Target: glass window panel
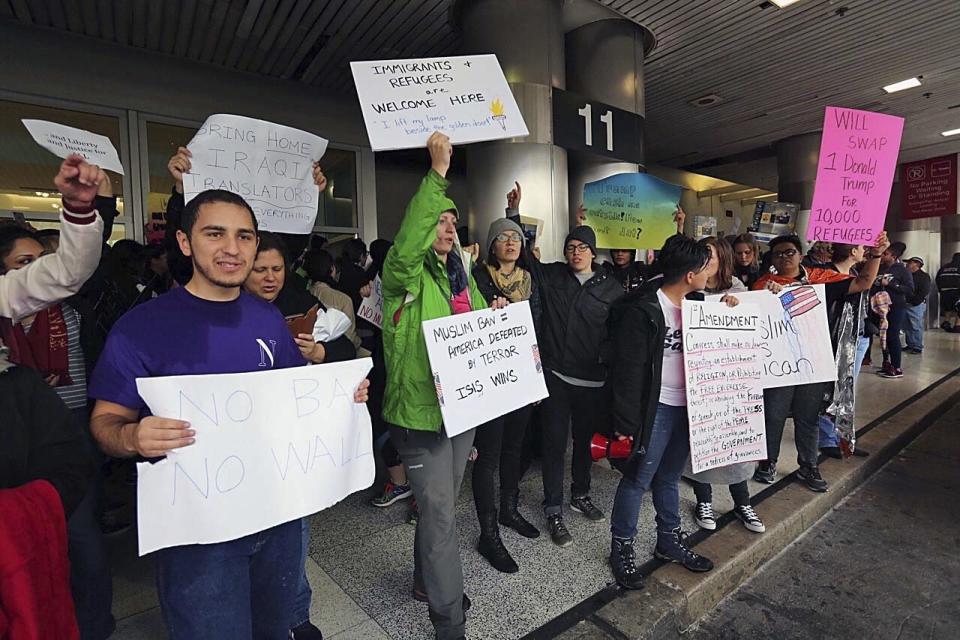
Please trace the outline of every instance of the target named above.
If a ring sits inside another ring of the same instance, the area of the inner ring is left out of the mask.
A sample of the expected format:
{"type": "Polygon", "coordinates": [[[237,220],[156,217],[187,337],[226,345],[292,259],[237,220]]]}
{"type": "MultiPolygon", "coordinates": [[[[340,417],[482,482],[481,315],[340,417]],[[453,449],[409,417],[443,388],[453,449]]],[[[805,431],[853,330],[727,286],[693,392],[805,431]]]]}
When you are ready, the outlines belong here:
{"type": "Polygon", "coordinates": [[[320,162],[328,181],[328,186],[320,201],[315,227],[357,228],[356,175],[356,153],[352,151],[328,148],[320,162]]]}
{"type": "MultiPolygon", "coordinates": [[[[12,218],[12,212],[20,212],[36,228],[58,228],[59,195],[52,183],[62,159],[36,144],[20,120],[27,118],[44,120],[79,128],[106,136],[111,140],[117,150],[121,152],[119,118],[73,110],[0,100],[0,203],[0,218],[12,218]]],[[[122,176],[108,171],[114,196],[118,198],[117,207],[120,214],[115,220],[111,241],[125,237],[124,198],[122,176]]],[[[131,166],[129,159],[121,155],[121,160],[129,172],[131,166]]]]}

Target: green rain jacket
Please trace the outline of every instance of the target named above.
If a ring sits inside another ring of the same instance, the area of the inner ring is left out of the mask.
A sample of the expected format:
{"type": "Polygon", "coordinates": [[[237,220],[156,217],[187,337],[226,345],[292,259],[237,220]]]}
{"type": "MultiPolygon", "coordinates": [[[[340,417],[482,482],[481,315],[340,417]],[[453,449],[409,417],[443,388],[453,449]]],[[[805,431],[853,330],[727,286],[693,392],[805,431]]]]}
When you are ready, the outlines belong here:
{"type": "MultiPolygon", "coordinates": [[[[445,194],[449,182],[431,169],[408,205],[399,231],[384,263],[382,279],[383,309],[383,338],[387,375],[383,414],[384,420],[391,424],[413,430],[440,432],[442,421],[436,388],[421,326],[424,321],[452,315],[451,292],[445,264],[432,249],[439,217],[445,211],[456,210],[456,206],[445,194]]],[[[471,273],[470,255],[456,243],[453,250],[460,252],[466,272],[473,310],[480,310],[488,307],[471,273]]]]}

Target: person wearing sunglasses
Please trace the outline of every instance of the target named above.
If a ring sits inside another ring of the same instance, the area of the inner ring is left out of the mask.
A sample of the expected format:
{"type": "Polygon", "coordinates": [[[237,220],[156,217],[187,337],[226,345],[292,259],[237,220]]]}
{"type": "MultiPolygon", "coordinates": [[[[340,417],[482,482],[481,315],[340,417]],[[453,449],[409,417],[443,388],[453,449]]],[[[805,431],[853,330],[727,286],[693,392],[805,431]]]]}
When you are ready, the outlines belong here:
{"type": "MultiPolygon", "coordinates": [[[[771,484],[776,480],[776,464],[779,456],[783,430],[787,416],[792,413],[799,467],[798,475],[810,490],[821,493],[827,490],[827,483],[821,476],[818,466],[819,442],[818,417],[828,382],[764,389],[765,422],[768,459],[760,462],[753,478],[759,482],[771,484]]],[[[823,284],[828,309],[841,305],[847,296],[869,290],[877,276],[880,266],[880,256],[889,246],[886,231],[881,231],[866,258],[865,265],[855,278],[829,269],[802,267],[802,243],[797,235],[778,236],[769,242],[772,265],[776,272],[762,275],[753,286],[754,290],[766,288],[777,291],[788,285],[807,284],[823,284]]]]}
{"type": "MultiPolygon", "coordinates": [[[[573,228],[564,239],[564,262],[542,263],[530,248],[524,247],[525,258],[531,269],[532,280],[538,288],[541,313],[537,334],[549,395],[540,406],[543,463],[544,509],[552,541],[562,548],[574,541],[563,521],[564,477],[565,454],[572,421],[573,451],[570,507],[593,522],[602,522],[607,518],[590,500],[591,469],[590,440],[595,432],[606,428],[607,422],[604,412],[603,389],[607,375],[607,366],[601,362],[600,349],[607,336],[606,322],[609,308],[625,292],[619,282],[596,264],[596,236],[592,227],[580,225],[573,228]]],[[[507,216],[515,221],[519,220],[520,185],[507,194],[507,216]]]]}

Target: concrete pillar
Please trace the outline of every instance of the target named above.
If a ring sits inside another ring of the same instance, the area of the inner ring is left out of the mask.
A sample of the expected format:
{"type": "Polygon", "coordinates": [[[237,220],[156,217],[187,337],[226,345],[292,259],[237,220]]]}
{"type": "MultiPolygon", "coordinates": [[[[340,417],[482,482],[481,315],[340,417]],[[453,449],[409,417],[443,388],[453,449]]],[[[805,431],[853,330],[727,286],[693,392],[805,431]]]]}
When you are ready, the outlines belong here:
{"type": "Polygon", "coordinates": [[[775,143],[778,171],[778,193],[777,200],[781,202],[798,203],[801,212],[796,227],[796,234],[805,240],[809,217],[809,210],[812,204],[820,147],[821,131],[797,135],[775,143]]]}
{"type": "Polygon", "coordinates": [[[566,151],[552,144],[551,87],[565,88],[562,0],[460,0],[454,7],[453,20],[461,35],[461,51],[472,54],[496,53],[531,134],[527,137],[468,145],[467,150],[467,169],[470,197],[468,220],[471,238],[483,242],[490,223],[504,215],[505,197],[516,179],[523,187],[521,214],[544,220],[539,242],[543,260],[560,260],[562,242],[568,230],[567,165],[566,151]]]}
{"type": "MultiPolygon", "coordinates": [[[[645,52],[653,46],[653,35],[642,26],[624,18],[605,18],[592,21],[568,32],[566,38],[567,89],[580,95],[643,116],[645,112],[643,63],[645,52]]],[[[582,200],[583,188],[586,183],[620,173],[645,170],[642,165],[618,161],[583,152],[569,152],[569,209],[572,216],[582,200]]]]}

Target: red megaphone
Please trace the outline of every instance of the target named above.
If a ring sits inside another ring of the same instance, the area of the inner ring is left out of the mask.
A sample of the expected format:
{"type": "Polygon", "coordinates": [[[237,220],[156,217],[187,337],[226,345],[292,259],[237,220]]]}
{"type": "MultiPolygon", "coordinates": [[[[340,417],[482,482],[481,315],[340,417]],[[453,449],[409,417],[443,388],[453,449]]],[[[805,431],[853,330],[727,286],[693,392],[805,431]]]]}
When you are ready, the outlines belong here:
{"type": "Polygon", "coordinates": [[[590,444],[590,449],[591,457],[594,462],[604,458],[615,459],[621,459],[628,458],[632,452],[633,444],[632,437],[625,440],[613,440],[597,432],[593,437],[590,444]]]}

